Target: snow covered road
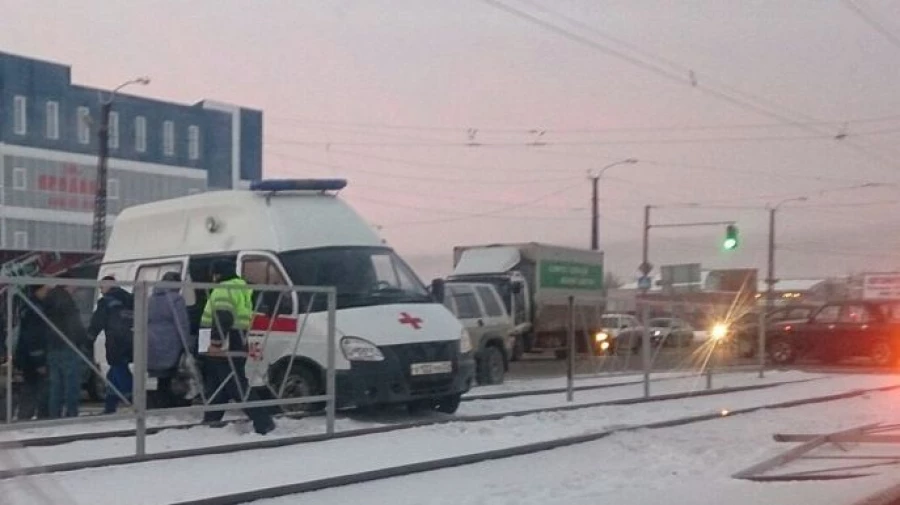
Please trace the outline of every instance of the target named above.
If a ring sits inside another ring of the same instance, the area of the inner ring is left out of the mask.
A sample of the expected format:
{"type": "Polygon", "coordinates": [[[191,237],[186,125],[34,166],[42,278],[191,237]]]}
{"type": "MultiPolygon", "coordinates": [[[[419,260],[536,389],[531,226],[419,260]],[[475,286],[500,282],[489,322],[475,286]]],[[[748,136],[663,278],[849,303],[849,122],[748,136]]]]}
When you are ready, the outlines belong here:
{"type": "MultiPolygon", "coordinates": [[[[4,457],[0,459],[0,471],[30,466],[133,455],[135,450],[134,437],[115,437],[103,439],[79,441],[61,445],[4,450],[4,457]]],[[[260,437],[249,432],[249,426],[230,426],[220,429],[199,426],[191,429],[167,430],[147,437],[147,452],[152,453],[229,444],[250,442],[260,437]]],[[[568,405],[563,394],[554,394],[495,400],[478,400],[462,403],[458,415],[474,415],[493,414],[568,405]]],[[[714,387],[724,388],[798,380],[814,379],[819,380],[826,376],[806,374],[799,372],[769,373],[765,379],[760,380],[753,374],[724,374],[716,377],[714,387]]],[[[575,397],[574,405],[642,397],[644,386],[631,384],[605,389],[578,392],[575,397]]],[[[276,430],[266,438],[284,438],[325,433],[325,421],[321,418],[298,419],[281,419],[276,430]]],[[[705,380],[701,377],[686,378],[654,382],[651,387],[651,393],[657,395],[698,391],[705,387],[705,380]]],[[[377,419],[365,420],[341,418],[336,421],[336,431],[370,428],[384,424],[377,419]]],[[[74,430],[81,427],[67,427],[74,430]]]]}
{"type": "Polygon", "coordinates": [[[618,433],[599,441],[537,454],[270,500],[258,501],[254,505],[334,505],[364,502],[368,505],[592,505],[601,504],[638,505],[769,505],[775,503],[786,505],[848,505],[900,481],[896,471],[887,470],[877,476],[851,480],[778,483],[760,483],[731,479],[731,474],[782,452],[794,445],[774,443],[772,436],[776,432],[826,433],[874,422],[900,423],[900,391],[783,410],[768,410],[730,418],[672,428],[618,433]]]}
{"type": "MultiPolygon", "coordinates": [[[[549,413],[475,423],[452,423],[355,438],[313,443],[283,448],[247,451],[235,454],[197,457],[12,479],[0,482],[0,494],[9,505],[42,503],[35,500],[35,485],[45,493],[60,493],[47,503],[77,503],[87,505],[119,504],[125,494],[129,503],[149,505],[315,479],[438,458],[496,449],[572,435],[603,431],[615,426],[638,424],[762,405],[783,401],[896,384],[897,378],[890,376],[852,376],[779,386],[775,388],[638,405],[589,408],[566,412],[549,413]]],[[[639,476],[640,468],[623,469],[629,464],[618,456],[599,456],[595,450],[586,467],[591,475],[601,479],[612,469],[639,476]]],[[[666,453],[655,454],[659,440],[668,430],[632,434],[636,450],[642,447],[654,453],[643,457],[666,462],[666,453]]],[[[27,454],[32,461],[18,463],[29,465],[39,458],[62,458],[65,451],[77,451],[84,459],[86,447],[72,448],[69,444],[43,453],[34,448],[19,455],[27,454]]],[[[732,418],[715,422],[683,427],[686,433],[705,431],[721,422],[732,423],[732,418]]],[[[529,468],[552,473],[558,470],[550,464],[530,462],[518,468],[529,468]]],[[[211,431],[233,443],[236,434],[230,426],[221,430],[195,429],[211,431]]],[[[384,503],[431,503],[419,500],[395,501],[369,496],[367,502],[384,503]]],[[[759,455],[755,448],[765,441],[756,441],[752,452],[737,452],[741,457],[759,455]]],[[[736,440],[746,440],[745,433],[739,428],[729,435],[736,440]]],[[[194,430],[182,432],[165,432],[159,436],[181,436],[194,430]]],[[[772,380],[789,378],[791,374],[772,374],[772,380]]],[[[464,494],[469,487],[457,484],[457,491],[464,494]]],[[[800,409],[788,409],[785,415],[800,409]]],[[[241,436],[242,441],[255,435],[241,436]]]]}

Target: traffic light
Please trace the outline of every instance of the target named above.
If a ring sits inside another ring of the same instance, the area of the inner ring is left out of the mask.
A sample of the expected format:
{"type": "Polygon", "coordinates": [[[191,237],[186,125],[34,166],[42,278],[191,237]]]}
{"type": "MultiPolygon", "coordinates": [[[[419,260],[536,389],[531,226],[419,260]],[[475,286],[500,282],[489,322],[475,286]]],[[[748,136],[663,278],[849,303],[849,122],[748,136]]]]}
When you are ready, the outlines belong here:
{"type": "Polygon", "coordinates": [[[736,226],[729,224],[726,228],[725,238],[723,244],[723,248],[728,251],[736,249],[739,243],[738,238],[738,231],[736,226]]]}

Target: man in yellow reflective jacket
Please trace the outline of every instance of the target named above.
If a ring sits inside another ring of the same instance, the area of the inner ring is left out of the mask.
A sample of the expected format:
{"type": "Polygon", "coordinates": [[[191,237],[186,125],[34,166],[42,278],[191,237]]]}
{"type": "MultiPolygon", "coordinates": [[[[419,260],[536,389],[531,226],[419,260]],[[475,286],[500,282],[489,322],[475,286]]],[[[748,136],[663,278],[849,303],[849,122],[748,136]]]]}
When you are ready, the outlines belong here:
{"type": "MultiPolygon", "coordinates": [[[[247,352],[246,333],[249,328],[253,312],[252,292],[245,281],[237,275],[234,261],[216,261],[212,267],[212,279],[220,286],[211,291],[201,318],[201,327],[212,329],[209,353],[203,359],[204,388],[210,405],[220,405],[232,400],[239,402],[245,397],[249,401],[259,400],[259,396],[249,388],[245,370],[247,352]]],[[[275,425],[268,410],[264,408],[246,408],[245,413],[252,420],[256,433],[265,434],[275,429],[275,425]]],[[[204,423],[217,423],[224,417],[224,411],[204,412],[204,423]]]]}

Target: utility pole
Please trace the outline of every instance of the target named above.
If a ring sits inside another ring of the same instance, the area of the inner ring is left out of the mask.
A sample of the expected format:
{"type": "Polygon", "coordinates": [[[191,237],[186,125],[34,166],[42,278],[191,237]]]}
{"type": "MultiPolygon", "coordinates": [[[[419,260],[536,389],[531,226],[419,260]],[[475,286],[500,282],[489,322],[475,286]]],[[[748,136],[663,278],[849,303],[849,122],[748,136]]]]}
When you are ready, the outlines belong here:
{"type": "Polygon", "coordinates": [[[92,233],[92,250],[97,251],[103,251],[105,247],[107,204],[108,161],[109,151],[109,123],[113,102],[119,90],[132,84],[146,85],[150,83],[150,77],[140,77],[125,82],[115,88],[107,99],[101,99],[100,124],[97,134],[99,143],[98,150],[98,160],[92,233]]]}
{"type": "Polygon", "coordinates": [[[108,177],[107,164],[109,149],[109,119],[112,106],[112,96],[108,101],[103,101],[101,105],[101,121],[98,133],[99,147],[96,184],[92,236],[92,250],[97,251],[103,251],[105,247],[105,242],[107,207],[107,185],[108,177]]]}
{"type": "Polygon", "coordinates": [[[758,334],[758,343],[759,377],[763,379],[765,367],[766,346],[768,319],[768,314],[774,309],[775,287],[777,280],[775,276],[776,222],[776,214],[779,208],[783,205],[790,202],[804,202],[809,199],[804,196],[786,199],[773,206],[769,207],[769,222],[768,245],[766,288],[766,292],[763,315],[759,318],[760,322],[760,326],[758,334]]]}
{"type": "Polygon", "coordinates": [[[592,182],[592,210],[591,233],[591,250],[595,251],[599,250],[599,211],[598,207],[599,203],[599,180],[607,170],[615,166],[625,164],[635,164],[639,161],[634,158],[628,158],[607,165],[603,167],[595,173],[589,171],[589,175],[592,182]]]}
{"type": "Polygon", "coordinates": [[[592,177],[592,214],[591,237],[591,250],[595,251],[599,250],[599,215],[598,202],[599,176],[592,177]]]}

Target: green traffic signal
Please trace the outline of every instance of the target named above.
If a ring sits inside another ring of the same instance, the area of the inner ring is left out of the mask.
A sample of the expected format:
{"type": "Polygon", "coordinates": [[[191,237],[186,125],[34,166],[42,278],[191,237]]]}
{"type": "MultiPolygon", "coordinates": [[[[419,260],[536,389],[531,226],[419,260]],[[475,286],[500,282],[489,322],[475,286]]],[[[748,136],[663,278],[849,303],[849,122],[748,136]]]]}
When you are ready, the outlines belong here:
{"type": "Polygon", "coordinates": [[[726,228],[726,233],[725,238],[723,244],[723,248],[728,251],[736,249],[738,245],[738,231],[735,225],[728,225],[726,228]]]}

